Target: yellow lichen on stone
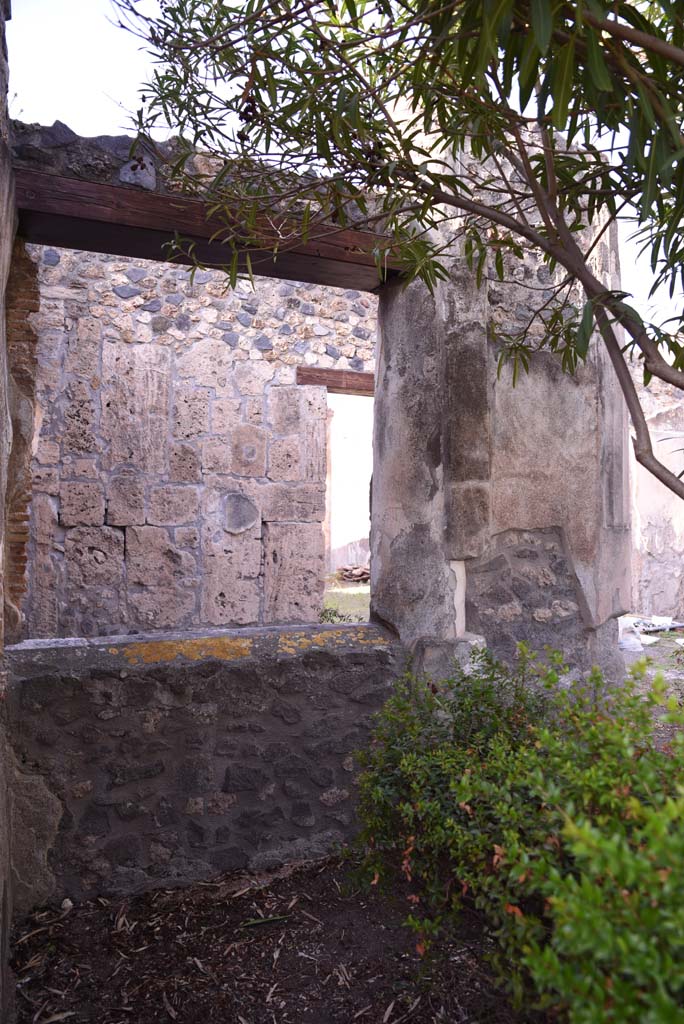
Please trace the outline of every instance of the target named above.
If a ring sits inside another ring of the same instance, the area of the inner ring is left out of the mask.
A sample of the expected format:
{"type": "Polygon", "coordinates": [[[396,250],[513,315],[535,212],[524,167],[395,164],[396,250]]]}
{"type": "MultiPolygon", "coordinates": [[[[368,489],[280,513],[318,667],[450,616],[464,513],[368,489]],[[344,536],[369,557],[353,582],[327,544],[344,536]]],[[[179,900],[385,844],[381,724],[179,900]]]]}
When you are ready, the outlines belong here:
{"type": "Polygon", "coordinates": [[[194,661],[206,658],[216,658],[220,660],[232,660],[247,657],[251,654],[253,642],[250,637],[206,637],[187,640],[172,640],[129,644],[121,651],[131,665],[148,664],[166,661],[172,661],[179,658],[194,661]]]}
{"type": "Polygon", "coordinates": [[[293,632],[281,633],[278,638],[278,653],[294,655],[310,648],[312,644],[310,635],[303,631],[301,632],[293,632]]]}
{"type": "Polygon", "coordinates": [[[324,630],[313,633],[303,631],[283,633],[279,636],[278,647],[278,653],[294,655],[313,648],[343,648],[357,644],[378,647],[388,647],[388,640],[379,634],[377,630],[361,627],[353,630],[346,629],[324,630]]]}

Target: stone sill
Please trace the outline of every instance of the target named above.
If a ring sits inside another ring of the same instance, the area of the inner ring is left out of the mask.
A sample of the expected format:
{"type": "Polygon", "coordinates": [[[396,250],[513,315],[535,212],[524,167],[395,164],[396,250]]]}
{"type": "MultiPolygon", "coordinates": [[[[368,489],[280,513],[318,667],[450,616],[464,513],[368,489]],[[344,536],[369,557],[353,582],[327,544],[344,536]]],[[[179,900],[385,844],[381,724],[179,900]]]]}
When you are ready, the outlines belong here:
{"type": "Polygon", "coordinates": [[[81,637],[29,640],[4,648],[9,670],[24,676],[29,665],[35,670],[45,671],[52,665],[63,668],[65,662],[83,667],[95,663],[102,668],[109,667],[155,665],[162,663],[187,663],[210,659],[233,662],[255,657],[297,657],[313,651],[326,651],[338,654],[372,649],[387,650],[398,645],[394,637],[379,627],[368,623],[355,624],[252,627],[231,629],[177,631],[85,638],[81,637]]]}

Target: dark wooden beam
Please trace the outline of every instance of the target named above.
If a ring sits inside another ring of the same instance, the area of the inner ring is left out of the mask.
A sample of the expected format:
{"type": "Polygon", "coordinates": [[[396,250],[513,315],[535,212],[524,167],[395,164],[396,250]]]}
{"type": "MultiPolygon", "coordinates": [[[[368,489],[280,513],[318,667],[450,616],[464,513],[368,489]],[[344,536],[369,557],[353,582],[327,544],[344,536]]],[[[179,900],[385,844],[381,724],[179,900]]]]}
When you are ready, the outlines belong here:
{"type": "MultiPolygon", "coordinates": [[[[200,201],[179,196],[145,192],[132,188],[87,181],[15,167],[15,188],[20,235],[29,242],[154,260],[190,263],[187,259],[172,254],[169,247],[177,233],[195,244],[198,257],[209,266],[221,267],[230,262],[230,250],[215,237],[223,222],[207,218],[205,205],[200,201]]],[[[371,252],[378,236],[360,231],[338,230],[322,238],[299,243],[295,248],[281,252],[275,261],[268,251],[244,250],[240,264],[245,268],[248,251],[254,273],[259,275],[373,292],[382,284],[371,252]]],[[[398,268],[389,266],[384,275],[385,281],[398,276],[398,268]]]]}
{"type": "Polygon", "coordinates": [[[339,394],[346,394],[370,397],[374,396],[374,375],[370,373],[333,369],[327,369],[302,366],[297,366],[296,379],[298,385],[312,385],[325,386],[329,392],[339,394]]]}

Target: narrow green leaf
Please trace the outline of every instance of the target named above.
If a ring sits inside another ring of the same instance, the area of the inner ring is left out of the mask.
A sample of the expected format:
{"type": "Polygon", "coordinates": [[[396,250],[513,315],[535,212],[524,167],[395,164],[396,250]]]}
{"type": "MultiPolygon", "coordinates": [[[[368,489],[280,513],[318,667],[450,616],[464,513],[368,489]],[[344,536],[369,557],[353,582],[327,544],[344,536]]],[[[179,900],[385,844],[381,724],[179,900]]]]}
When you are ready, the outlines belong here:
{"type": "Polygon", "coordinates": [[[587,355],[592,332],[593,320],[593,303],[589,299],[584,306],[582,317],[575,337],[575,350],[578,356],[585,360],[587,355]]]}
{"type": "Polygon", "coordinates": [[[542,55],[546,55],[550,43],[553,25],[552,14],[552,4],[547,0],[532,0],[530,9],[533,34],[537,47],[542,55]]]}
{"type": "Polygon", "coordinates": [[[573,82],[573,77],[575,65],[575,42],[574,37],[559,50],[558,61],[554,82],[553,95],[554,100],[552,118],[554,126],[561,131],[566,123],[573,82]]]}
{"type": "Polygon", "coordinates": [[[599,90],[606,91],[613,91],[613,83],[607,68],[603,54],[599,46],[597,37],[594,31],[588,30],[585,37],[587,48],[587,65],[594,83],[599,90]]]}
{"type": "Polygon", "coordinates": [[[497,275],[499,281],[503,281],[504,277],[504,266],[503,253],[501,249],[497,249],[495,256],[495,267],[497,275]]]}

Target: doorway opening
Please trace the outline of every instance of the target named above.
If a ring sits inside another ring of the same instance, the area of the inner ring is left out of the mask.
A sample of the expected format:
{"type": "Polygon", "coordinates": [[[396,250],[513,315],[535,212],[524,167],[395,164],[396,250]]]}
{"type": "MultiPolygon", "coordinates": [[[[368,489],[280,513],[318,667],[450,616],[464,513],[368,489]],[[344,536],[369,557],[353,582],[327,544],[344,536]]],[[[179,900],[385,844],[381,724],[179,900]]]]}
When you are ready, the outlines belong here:
{"type": "Polygon", "coordinates": [[[324,617],[329,621],[368,621],[370,610],[370,490],[372,472],[373,398],[368,396],[329,393],[328,397],[326,517],[325,523],[327,572],[324,600],[324,617]]]}

